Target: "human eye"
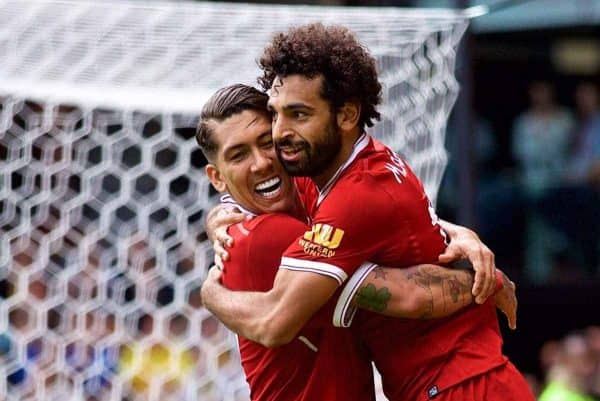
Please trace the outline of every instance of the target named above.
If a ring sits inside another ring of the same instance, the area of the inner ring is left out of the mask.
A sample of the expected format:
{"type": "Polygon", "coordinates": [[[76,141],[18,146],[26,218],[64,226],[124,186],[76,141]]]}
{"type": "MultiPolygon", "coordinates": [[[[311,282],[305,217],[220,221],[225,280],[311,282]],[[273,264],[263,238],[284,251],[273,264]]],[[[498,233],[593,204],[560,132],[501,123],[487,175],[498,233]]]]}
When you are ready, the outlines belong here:
{"type": "Polygon", "coordinates": [[[272,138],[270,138],[265,140],[261,143],[261,147],[268,149],[273,147],[273,142],[272,138]]]}
{"type": "Polygon", "coordinates": [[[295,118],[300,119],[307,117],[307,113],[306,113],[302,111],[295,111],[293,114],[295,118]]]}
{"type": "Polygon", "coordinates": [[[235,162],[239,162],[243,160],[245,156],[245,152],[238,151],[231,154],[230,153],[229,159],[230,161],[235,162]]]}

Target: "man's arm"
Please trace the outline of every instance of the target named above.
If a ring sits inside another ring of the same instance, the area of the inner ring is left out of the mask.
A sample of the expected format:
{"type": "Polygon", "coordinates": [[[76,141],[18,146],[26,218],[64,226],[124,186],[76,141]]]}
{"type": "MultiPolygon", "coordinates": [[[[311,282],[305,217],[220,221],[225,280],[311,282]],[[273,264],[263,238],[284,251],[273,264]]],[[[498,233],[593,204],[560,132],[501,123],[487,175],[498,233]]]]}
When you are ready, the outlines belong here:
{"type": "MultiPolygon", "coordinates": [[[[471,295],[474,273],[471,269],[462,270],[450,269],[435,265],[420,265],[404,269],[376,267],[368,274],[359,286],[352,300],[354,305],[364,309],[394,317],[417,319],[432,319],[448,316],[473,303],[475,298],[471,295]]],[[[495,275],[496,281],[494,292],[495,306],[506,316],[510,329],[516,329],[517,307],[516,286],[501,270],[496,269],[495,275]]]]}
{"type": "Polygon", "coordinates": [[[471,293],[473,281],[473,272],[465,270],[454,270],[428,264],[415,266],[405,269],[400,269],[376,267],[369,273],[358,289],[353,299],[354,304],[360,308],[390,316],[415,319],[430,319],[444,317],[449,315],[472,303],[474,299],[471,293]]]}
{"type": "MultiPolygon", "coordinates": [[[[338,299],[333,318],[334,326],[349,327],[356,307],[394,317],[416,319],[430,319],[448,316],[473,303],[474,299],[471,293],[474,273],[466,262],[463,269],[448,269],[440,266],[428,264],[401,269],[383,267],[371,264],[364,264],[351,278],[338,299]]],[[[511,329],[516,329],[517,302],[514,283],[500,270],[496,268],[494,296],[496,306],[505,314],[511,329]]]]}
{"type": "MultiPolygon", "coordinates": [[[[447,264],[460,259],[466,259],[470,261],[476,273],[471,292],[476,298],[476,303],[483,303],[494,292],[494,276],[495,262],[493,253],[480,239],[475,232],[469,229],[440,219],[439,223],[450,238],[450,243],[444,253],[440,255],[439,262],[443,264],[447,264]]],[[[206,221],[206,230],[210,240],[213,241],[213,247],[215,251],[215,263],[222,267],[222,261],[228,259],[228,253],[224,246],[233,246],[233,239],[227,232],[227,228],[230,224],[234,224],[244,220],[244,215],[234,210],[229,206],[220,205],[214,208],[208,213],[206,221]]]]}
{"type": "Polygon", "coordinates": [[[220,285],[220,270],[216,267],[212,267],[202,287],[201,295],[204,306],[231,330],[244,337],[268,347],[280,346],[292,341],[300,330],[317,310],[325,304],[340,284],[334,279],[324,275],[310,272],[281,269],[277,273],[272,291],[264,292],[253,292],[231,291],[220,285]]]}
{"type": "MultiPolygon", "coordinates": [[[[202,287],[202,297],[205,307],[218,317],[229,329],[244,337],[268,347],[284,345],[294,339],[300,330],[317,310],[326,303],[338,286],[338,281],[323,275],[307,272],[282,269],[277,274],[273,289],[267,292],[237,292],[228,290],[219,283],[220,271],[213,267],[202,287]]],[[[433,265],[421,265],[406,269],[386,268],[376,267],[367,277],[354,298],[356,306],[391,316],[420,319],[429,319],[449,315],[472,303],[471,286],[473,278],[471,271],[453,270],[433,265]]],[[[504,304],[509,304],[505,311],[499,304],[500,309],[506,314],[510,323],[516,319],[516,300],[513,286],[512,297],[508,290],[503,293],[504,304]]]]}

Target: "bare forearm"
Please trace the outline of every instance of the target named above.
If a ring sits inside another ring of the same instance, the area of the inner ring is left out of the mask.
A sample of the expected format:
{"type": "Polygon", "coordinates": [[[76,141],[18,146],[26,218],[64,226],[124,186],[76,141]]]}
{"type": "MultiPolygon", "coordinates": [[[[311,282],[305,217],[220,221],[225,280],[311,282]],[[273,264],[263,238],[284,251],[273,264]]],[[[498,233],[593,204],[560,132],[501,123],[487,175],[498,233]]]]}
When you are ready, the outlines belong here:
{"type": "Polygon", "coordinates": [[[203,305],[221,321],[229,329],[243,337],[256,342],[262,343],[264,335],[264,323],[263,319],[268,315],[268,310],[264,310],[270,306],[269,294],[261,292],[239,292],[231,291],[220,285],[215,283],[206,283],[202,289],[202,297],[203,305]]]}
{"type": "Polygon", "coordinates": [[[447,269],[436,265],[421,265],[405,269],[387,268],[378,267],[369,274],[354,298],[354,302],[359,307],[389,316],[418,319],[429,319],[447,316],[472,303],[473,299],[471,292],[473,277],[473,271],[447,269]]]}
{"type": "Polygon", "coordinates": [[[282,345],[292,341],[300,330],[313,314],[326,303],[338,286],[337,281],[327,276],[308,272],[300,272],[284,269],[280,269],[276,276],[273,288],[267,292],[255,292],[231,291],[222,286],[219,281],[220,273],[218,269],[212,268],[202,287],[202,296],[205,307],[213,313],[231,330],[246,338],[259,343],[267,347],[273,347],[282,345]]]}

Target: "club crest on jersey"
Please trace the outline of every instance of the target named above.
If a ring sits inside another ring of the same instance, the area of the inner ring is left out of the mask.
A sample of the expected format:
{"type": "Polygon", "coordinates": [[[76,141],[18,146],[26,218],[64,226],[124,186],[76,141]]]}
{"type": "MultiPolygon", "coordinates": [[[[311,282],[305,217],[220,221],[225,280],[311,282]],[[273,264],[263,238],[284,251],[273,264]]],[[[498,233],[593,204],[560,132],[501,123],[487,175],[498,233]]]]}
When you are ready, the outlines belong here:
{"type": "Polygon", "coordinates": [[[335,250],[339,247],[344,235],[344,231],[326,224],[319,223],[312,226],[311,230],[306,232],[300,240],[300,244],[306,253],[313,256],[327,257],[331,257],[335,255],[335,250]]]}

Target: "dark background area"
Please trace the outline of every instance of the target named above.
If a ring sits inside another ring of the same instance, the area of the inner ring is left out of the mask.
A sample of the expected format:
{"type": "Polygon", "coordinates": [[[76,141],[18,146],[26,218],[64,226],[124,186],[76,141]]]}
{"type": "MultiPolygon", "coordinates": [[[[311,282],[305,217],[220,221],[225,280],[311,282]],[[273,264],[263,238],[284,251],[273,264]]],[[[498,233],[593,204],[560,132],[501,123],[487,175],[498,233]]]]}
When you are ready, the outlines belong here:
{"type": "Polygon", "coordinates": [[[511,360],[521,371],[534,374],[542,381],[543,373],[537,356],[541,346],[549,340],[559,340],[571,332],[584,329],[591,325],[600,325],[600,314],[597,309],[600,304],[600,286],[592,283],[581,283],[581,284],[565,286],[553,285],[538,287],[529,285],[518,286],[517,291],[519,301],[517,331],[509,330],[504,317],[499,315],[499,319],[504,340],[504,350],[511,360]]]}

